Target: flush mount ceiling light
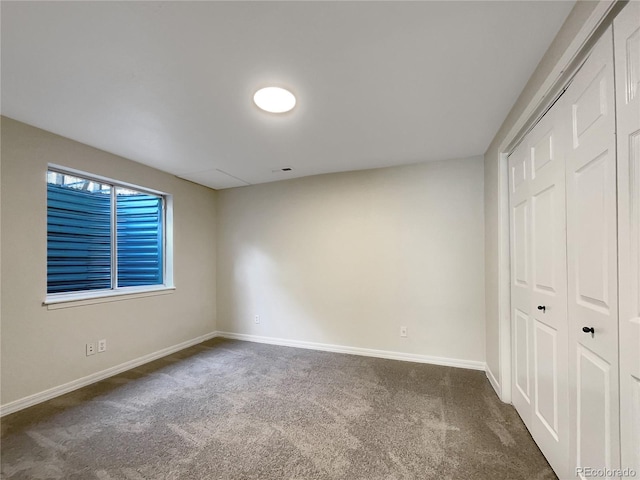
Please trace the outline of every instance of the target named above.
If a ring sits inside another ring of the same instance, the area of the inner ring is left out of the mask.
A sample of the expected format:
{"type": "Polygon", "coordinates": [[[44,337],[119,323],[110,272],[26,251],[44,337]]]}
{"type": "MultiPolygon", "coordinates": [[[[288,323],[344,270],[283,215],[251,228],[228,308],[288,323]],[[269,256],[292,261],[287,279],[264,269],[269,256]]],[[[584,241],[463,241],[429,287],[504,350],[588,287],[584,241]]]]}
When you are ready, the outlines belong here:
{"type": "Polygon", "coordinates": [[[273,113],[282,113],[290,111],[296,104],[296,98],[291,92],[285,89],[277,87],[267,87],[259,90],[255,93],[253,98],[256,105],[263,110],[273,113]]]}

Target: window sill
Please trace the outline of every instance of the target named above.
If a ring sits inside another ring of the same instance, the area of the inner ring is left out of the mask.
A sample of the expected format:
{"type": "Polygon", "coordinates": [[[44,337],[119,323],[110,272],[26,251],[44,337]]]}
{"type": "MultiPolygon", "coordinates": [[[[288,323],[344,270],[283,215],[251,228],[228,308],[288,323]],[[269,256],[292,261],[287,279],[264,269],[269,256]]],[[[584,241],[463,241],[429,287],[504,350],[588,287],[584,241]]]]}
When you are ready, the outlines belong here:
{"type": "Polygon", "coordinates": [[[171,294],[176,290],[175,286],[162,286],[138,288],[127,290],[112,290],[97,292],[88,292],[64,294],[53,295],[47,296],[43,304],[49,310],[67,308],[110,302],[134,299],[160,295],[171,294]]]}

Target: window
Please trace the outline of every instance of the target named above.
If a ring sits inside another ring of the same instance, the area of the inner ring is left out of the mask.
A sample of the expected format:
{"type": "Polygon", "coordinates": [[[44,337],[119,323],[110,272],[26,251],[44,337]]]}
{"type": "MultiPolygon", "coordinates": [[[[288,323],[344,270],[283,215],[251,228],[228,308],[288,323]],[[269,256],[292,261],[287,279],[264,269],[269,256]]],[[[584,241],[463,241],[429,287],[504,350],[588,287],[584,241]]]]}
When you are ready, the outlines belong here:
{"type": "Polygon", "coordinates": [[[77,172],[50,167],[47,173],[47,300],[82,293],[81,298],[119,293],[136,292],[167,286],[166,223],[167,196],[157,192],[77,172]]]}

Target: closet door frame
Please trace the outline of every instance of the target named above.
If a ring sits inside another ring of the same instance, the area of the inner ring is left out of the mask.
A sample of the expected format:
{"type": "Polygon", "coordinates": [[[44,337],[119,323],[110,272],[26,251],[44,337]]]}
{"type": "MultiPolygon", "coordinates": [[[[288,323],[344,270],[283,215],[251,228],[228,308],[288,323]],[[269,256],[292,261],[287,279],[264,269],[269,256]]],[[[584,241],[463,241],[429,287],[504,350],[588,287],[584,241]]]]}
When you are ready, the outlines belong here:
{"type": "Polygon", "coordinates": [[[614,39],[616,78],[616,94],[618,173],[618,245],[619,267],[619,307],[620,389],[621,467],[633,469],[640,476],[640,452],[636,447],[640,446],[640,352],[637,345],[640,340],[640,57],[640,3],[635,2],[628,5],[614,21],[614,39]]]}
{"type": "Polygon", "coordinates": [[[512,403],[512,354],[511,341],[512,337],[511,318],[511,274],[509,180],[508,157],[514,149],[561,94],[570,80],[579,69],[604,29],[623,6],[619,0],[603,0],[597,4],[587,20],[567,48],[557,63],[551,70],[540,87],[532,97],[498,148],[498,222],[497,226],[498,240],[498,268],[497,272],[498,294],[498,371],[492,371],[491,366],[487,365],[486,375],[501,400],[506,403],[512,403]]]}

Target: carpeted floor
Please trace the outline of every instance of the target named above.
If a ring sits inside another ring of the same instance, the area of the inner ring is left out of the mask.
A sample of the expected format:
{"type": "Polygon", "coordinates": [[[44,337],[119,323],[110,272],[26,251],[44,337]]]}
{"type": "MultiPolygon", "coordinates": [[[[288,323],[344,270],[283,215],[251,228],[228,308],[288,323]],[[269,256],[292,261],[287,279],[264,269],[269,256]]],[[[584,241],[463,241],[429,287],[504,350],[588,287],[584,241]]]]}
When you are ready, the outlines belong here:
{"type": "Polygon", "coordinates": [[[379,480],[421,479],[482,480],[552,479],[556,478],[513,408],[498,400],[483,372],[226,340],[214,339],[2,419],[1,474],[2,479],[153,480],[177,479],[274,480],[312,479],[379,480]]]}

